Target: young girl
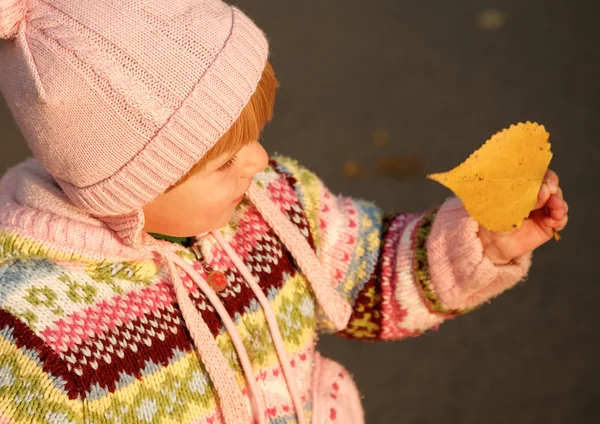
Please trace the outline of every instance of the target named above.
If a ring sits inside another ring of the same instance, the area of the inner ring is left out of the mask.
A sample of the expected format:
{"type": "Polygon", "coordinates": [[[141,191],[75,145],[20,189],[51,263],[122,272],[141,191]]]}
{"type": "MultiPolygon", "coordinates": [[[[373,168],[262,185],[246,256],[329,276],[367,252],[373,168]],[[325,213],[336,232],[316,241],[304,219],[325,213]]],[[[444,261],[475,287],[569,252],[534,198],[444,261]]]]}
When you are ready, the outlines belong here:
{"type": "Polygon", "coordinates": [[[320,331],[366,340],[390,340],[416,336],[452,317],[468,312],[522,280],[530,265],[530,253],[567,224],[567,207],[553,171],[546,175],[535,210],[518,231],[500,235],[478,227],[455,197],[424,213],[386,216],[371,203],[333,195],[314,174],[285,157],[270,160],[257,140],[265,123],[271,119],[277,81],[269,63],[267,41],[259,29],[240,11],[217,0],[0,0],[0,38],[6,38],[0,56],[0,88],[35,157],[11,169],[0,182],[0,423],[359,423],[364,420],[358,392],[345,369],[314,351],[320,331]]]}

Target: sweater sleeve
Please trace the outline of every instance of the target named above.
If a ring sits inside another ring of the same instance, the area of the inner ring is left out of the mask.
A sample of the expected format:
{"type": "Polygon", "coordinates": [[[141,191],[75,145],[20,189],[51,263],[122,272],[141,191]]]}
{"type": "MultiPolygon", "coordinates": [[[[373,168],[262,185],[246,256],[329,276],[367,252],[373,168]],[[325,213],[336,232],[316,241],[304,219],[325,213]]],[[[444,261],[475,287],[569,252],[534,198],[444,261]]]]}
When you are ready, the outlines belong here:
{"type": "MultiPolygon", "coordinates": [[[[285,175],[305,214],[315,251],[331,282],[354,309],[346,329],[339,334],[345,337],[370,340],[385,339],[399,339],[418,335],[450,318],[470,311],[524,279],[530,265],[530,254],[517,258],[509,265],[496,266],[483,256],[483,248],[477,236],[479,224],[468,216],[459,199],[451,197],[440,207],[421,213],[401,213],[386,215],[373,203],[353,198],[333,195],[316,175],[289,158],[276,157],[272,163],[275,170],[285,175]]],[[[333,331],[322,322],[322,331],[333,331]]]]}
{"type": "Polygon", "coordinates": [[[84,423],[83,404],[63,362],[33,331],[17,318],[0,308],[0,423],[14,424],[21,423],[84,423]]]}

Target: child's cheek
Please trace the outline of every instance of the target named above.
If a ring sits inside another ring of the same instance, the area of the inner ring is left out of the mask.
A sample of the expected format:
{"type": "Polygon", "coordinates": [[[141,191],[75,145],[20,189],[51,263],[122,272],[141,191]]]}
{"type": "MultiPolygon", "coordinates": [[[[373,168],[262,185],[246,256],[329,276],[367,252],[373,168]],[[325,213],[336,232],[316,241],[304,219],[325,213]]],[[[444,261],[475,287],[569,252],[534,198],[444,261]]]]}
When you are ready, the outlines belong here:
{"type": "Polygon", "coordinates": [[[217,215],[230,205],[234,197],[236,188],[235,182],[226,176],[222,176],[211,184],[205,185],[202,190],[203,194],[199,198],[201,208],[213,215],[217,215]]]}
{"type": "Polygon", "coordinates": [[[237,189],[237,185],[238,177],[235,172],[227,172],[218,176],[217,180],[213,184],[209,186],[208,190],[210,190],[214,196],[215,201],[219,202],[221,204],[226,204],[233,200],[235,194],[237,189]]]}

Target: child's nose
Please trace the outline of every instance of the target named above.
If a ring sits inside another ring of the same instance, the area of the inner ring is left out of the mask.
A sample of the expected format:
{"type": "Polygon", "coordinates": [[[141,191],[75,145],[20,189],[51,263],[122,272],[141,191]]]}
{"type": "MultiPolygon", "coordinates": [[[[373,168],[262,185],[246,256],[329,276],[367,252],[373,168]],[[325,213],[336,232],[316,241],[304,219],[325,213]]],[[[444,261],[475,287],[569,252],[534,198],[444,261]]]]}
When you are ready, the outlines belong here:
{"type": "Polygon", "coordinates": [[[264,170],[268,164],[269,158],[268,154],[264,148],[259,142],[254,142],[250,147],[248,166],[246,167],[247,177],[252,177],[258,173],[264,170]]]}

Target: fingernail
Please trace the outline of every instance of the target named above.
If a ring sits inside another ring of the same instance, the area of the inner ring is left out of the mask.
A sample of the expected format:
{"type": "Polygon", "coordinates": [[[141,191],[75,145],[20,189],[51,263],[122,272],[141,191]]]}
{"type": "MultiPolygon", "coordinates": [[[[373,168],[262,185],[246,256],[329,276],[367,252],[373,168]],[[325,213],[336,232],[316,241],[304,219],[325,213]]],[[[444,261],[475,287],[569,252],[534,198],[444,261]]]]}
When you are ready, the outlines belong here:
{"type": "Polygon", "coordinates": [[[553,180],[549,182],[549,187],[552,193],[556,193],[557,189],[558,189],[558,185],[556,181],[553,180]]]}

